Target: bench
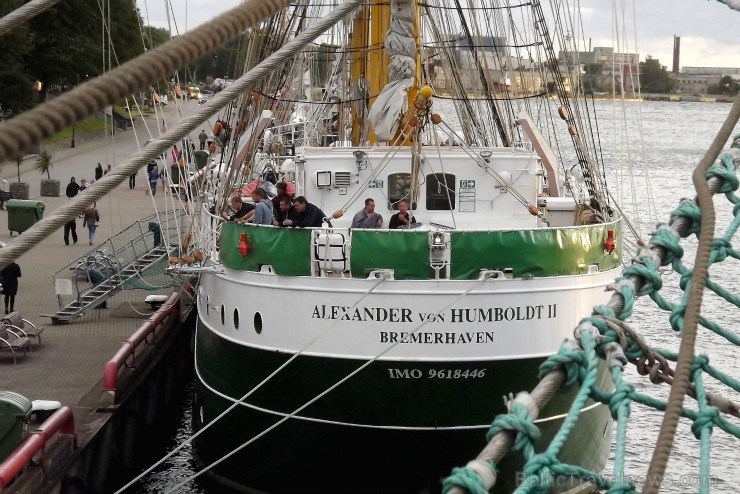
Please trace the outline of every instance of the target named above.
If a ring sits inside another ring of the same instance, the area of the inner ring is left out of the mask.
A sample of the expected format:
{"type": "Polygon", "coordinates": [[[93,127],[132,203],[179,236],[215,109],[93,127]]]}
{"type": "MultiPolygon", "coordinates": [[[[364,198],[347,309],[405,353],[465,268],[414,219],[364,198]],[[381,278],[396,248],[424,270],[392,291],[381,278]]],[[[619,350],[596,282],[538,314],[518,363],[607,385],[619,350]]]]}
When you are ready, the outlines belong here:
{"type": "Polygon", "coordinates": [[[23,318],[19,312],[15,311],[6,315],[0,319],[0,324],[10,327],[10,329],[29,339],[36,338],[37,342],[37,349],[41,344],[41,339],[40,335],[44,330],[45,328],[41,326],[37,326],[28,320],[23,318]]]}
{"type": "Polygon", "coordinates": [[[26,345],[30,339],[26,336],[24,336],[22,331],[18,332],[12,329],[8,326],[2,326],[0,329],[0,351],[5,350],[11,350],[13,357],[14,365],[17,364],[16,350],[23,350],[24,356],[26,356],[26,345]]]}

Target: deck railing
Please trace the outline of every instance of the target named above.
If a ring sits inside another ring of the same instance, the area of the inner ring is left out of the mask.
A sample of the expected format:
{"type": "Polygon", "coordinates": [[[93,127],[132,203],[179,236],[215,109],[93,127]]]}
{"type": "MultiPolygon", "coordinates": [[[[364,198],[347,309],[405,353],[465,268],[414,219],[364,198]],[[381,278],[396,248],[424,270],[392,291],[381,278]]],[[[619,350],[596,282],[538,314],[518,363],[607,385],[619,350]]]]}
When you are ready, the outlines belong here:
{"type": "Polygon", "coordinates": [[[63,434],[72,435],[73,448],[77,448],[77,437],[75,428],[73,410],[68,407],[61,407],[35,430],[31,431],[23,441],[0,465],[0,492],[2,492],[33,459],[36,454],[41,453],[41,467],[44,474],[46,469],[45,458],[45,448],[48,442],[57,434],[63,434]]]}
{"type": "Polygon", "coordinates": [[[105,365],[103,381],[103,400],[109,403],[115,403],[118,391],[118,375],[121,367],[136,368],[134,360],[137,349],[140,345],[150,343],[149,337],[154,337],[157,330],[166,324],[173,315],[179,315],[180,301],[179,293],[173,293],[165,303],[126,340],[122,342],[122,346],[109,362],[105,365]]]}

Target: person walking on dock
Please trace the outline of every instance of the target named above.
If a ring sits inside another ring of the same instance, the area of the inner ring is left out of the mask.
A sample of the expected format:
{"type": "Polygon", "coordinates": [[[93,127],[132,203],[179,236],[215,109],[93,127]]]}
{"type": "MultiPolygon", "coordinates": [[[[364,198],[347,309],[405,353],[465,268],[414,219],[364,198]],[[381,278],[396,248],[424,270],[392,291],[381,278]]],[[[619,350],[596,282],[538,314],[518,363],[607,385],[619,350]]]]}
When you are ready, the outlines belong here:
{"type": "Polygon", "coordinates": [[[5,308],[5,314],[14,311],[14,307],[15,297],[17,293],[18,285],[18,280],[21,276],[21,270],[18,264],[14,262],[12,262],[0,271],[0,275],[2,278],[2,285],[4,294],[5,308]]]}
{"type": "Polygon", "coordinates": [[[64,224],[64,239],[65,245],[69,245],[69,238],[70,232],[72,237],[73,243],[76,244],[78,240],[76,229],[76,219],[74,218],[64,224]]]}
{"type": "Polygon", "coordinates": [[[198,134],[198,138],[200,143],[200,150],[205,150],[206,142],[208,138],[208,136],[204,129],[203,129],[199,135],[198,134]]]}
{"type": "Polygon", "coordinates": [[[68,198],[71,198],[77,195],[80,189],[80,185],[76,183],[75,177],[71,177],[71,182],[67,185],[65,193],[68,198]]]}
{"type": "Polygon", "coordinates": [[[83,227],[87,226],[89,233],[89,245],[92,245],[97,227],[99,226],[100,217],[95,203],[93,203],[85,210],[84,214],[83,227]]]}
{"type": "Polygon", "coordinates": [[[133,174],[129,176],[129,187],[130,189],[134,189],[135,187],[136,177],[137,173],[133,173],[133,174]]]}
{"type": "Polygon", "coordinates": [[[96,181],[102,178],[104,174],[103,168],[101,163],[99,161],[95,170],[95,179],[96,181]]]}
{"type": "Polygon", "coordinates": [[[149,174],[148,178],[152,196],[156,196],[157,182],[160,179],[160,175],[158,171],[158,168],[155,166],[149,174]]]}

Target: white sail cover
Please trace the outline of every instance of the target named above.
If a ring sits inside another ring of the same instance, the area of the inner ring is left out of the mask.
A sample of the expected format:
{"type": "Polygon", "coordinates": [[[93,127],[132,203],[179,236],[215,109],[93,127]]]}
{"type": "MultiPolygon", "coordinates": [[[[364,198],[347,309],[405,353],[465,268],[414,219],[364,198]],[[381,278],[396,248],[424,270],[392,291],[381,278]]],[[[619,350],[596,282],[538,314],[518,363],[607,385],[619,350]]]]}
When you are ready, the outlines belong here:
{"type": "Polygon", "coordinates": [[[390,141],[398,128],[398,123],[402,114],[408,106],[407,97],[407,89],[413,86],[416,67],[416,59],[417,47],[414,35],[414,3],[410,0],[391,0],[391,20],[384,47],[391,57],[389,69],[389,81],[378,96],[369,112],[368,117],[377,138],[382,141],[390,141]]]}

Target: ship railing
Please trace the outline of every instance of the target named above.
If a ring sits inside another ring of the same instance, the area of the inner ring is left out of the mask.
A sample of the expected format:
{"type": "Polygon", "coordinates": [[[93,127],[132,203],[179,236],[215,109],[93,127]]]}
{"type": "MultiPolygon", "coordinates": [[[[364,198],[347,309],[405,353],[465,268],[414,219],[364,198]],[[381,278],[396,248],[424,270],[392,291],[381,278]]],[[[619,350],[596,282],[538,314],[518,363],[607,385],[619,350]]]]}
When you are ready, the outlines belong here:
{"type": "Polygon", "coordinates": [[[180,311],[180,300],[179,293],[173,293],[165,303],[136,330],[129,338],[124,341],[118,351],[104,367],[104,371],[102,391],[102,400],[105,405],[114,405],[119,394],[119,373],[123,366],[136,372],[137,368],[136,361],[136,353],[139,348],[153,343],[158,330],[169,326],[173,317],[179,317],[180,311]]]}
{"type": "Polygon", "coordinates": [[[202,231],[204,234],[200,236],[199,241],[200,242],[199,246],[203,252],[208,252],[212,260],[218,262],[218,258],[219,244],[218,240],[220,235],[222,226],[226,220],[223,218],[210,212],[208,205],[204,204],[202,218],[203,222],[202,231]]]}
{"type": "Polygon", "coordinates": [[[75,427],[73,411],[70,407],[63,406],[59,409],[34,430],[29,433],[23,441],[0,465],[0,493],[31,463],[37,454],[41,453],[41,460],[40,464],[42,472],[46,473],[47,468],[45,450],[47,445],[60,434],[71,436],[73,449],[77,449],[77,433],[75,427]]]}
{"type": "Polygon", "coordinates": [[[125,229],[98,245],[92,250],[58,270],[53,276],[59,307],[63,307],[75,300],[80,303],[81,294],[93,286],[97,285],[122,271],[127,266],[132,264],[143,255],[161,244],[168,252],[179,243],[179,239],[182,228],[180,223],[185,214],[178,211],[151,215],[135,222],[125,229]]]}

